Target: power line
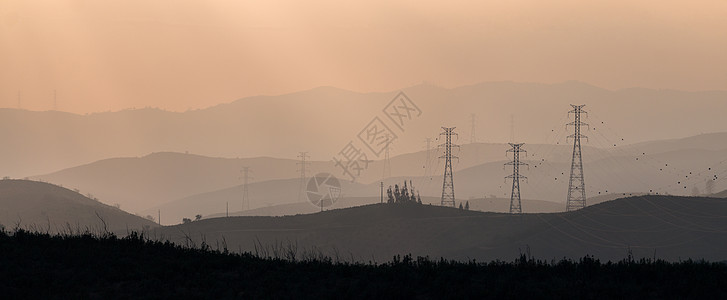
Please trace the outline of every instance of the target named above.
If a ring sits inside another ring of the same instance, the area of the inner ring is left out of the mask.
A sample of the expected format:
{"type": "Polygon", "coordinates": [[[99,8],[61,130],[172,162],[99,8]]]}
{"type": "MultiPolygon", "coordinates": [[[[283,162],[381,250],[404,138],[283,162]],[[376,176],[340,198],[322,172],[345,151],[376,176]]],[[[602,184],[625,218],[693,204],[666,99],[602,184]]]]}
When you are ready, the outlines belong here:
{"type": "Polygon", "coordinates": [[[527,179],[527,177],[520,175],[519,171],[519,167],[523,165],[527,166],[528,164],[520,161],[520,153],[522,152],[527,153],[527,151],[521,148],[524,143],[508,143],[512,148],[507,150],[506,153],[512,153],[513,157],[512,161],[504,164],[513,166],[513,174],[505,177],[507,179],[512,179],[512,186],[510,206],[510,214],[522,214],[520,186],[520,179],[527,179]]]}
{"type": "Polygon", "coordinates": [[[574,126],[574,133],[567,138],[572,138],[574,142],[573,147],[572,162],[571,166],[566,210],[571,211],[580,209],[586,207],[586,197],[583,168],[581,145],[581,138],[587,138],[587,136],[581,134],[581,126],[588,126],[588,124],[581,122],[581,113],[588,113],[581,109],[586,105],[571,105],[574,109],[568,112],[574,114],[574,121],[565,126],[574,126]]]}
{"type": "Polygon", "coordinates": [[[450,205],[455,208],[455,199],[453,177],[451,158],[458,158],[457,156],[453,156],[451,149],[453,147],[459,147],[459,145],[452,144],[452,140],[451,139],[452,135],[458,135],[454,131],[455,127],[441,127],[445,131],[439,134],[446,137],[445,143],[439,146],[444,146],[445,150],[444,156],[440,156],[440,158],[445,158],[445,164],[441,202],[441,206],[450,205]]]}

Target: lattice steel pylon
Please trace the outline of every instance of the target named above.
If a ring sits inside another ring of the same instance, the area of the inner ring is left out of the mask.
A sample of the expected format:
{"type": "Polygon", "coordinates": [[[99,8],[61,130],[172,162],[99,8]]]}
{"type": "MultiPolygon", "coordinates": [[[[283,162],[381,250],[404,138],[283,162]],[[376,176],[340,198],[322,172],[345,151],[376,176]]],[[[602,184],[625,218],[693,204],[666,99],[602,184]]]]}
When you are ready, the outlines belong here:
{"type": "Polygon", "coordinates": [[[310,157],[306,152],[300,152],[298,156],[301,160],[301,161],[297,163],[299,167],[298,171],[300,172],[299,186],[298,193],[298,202],[303,202],[303,196],[305,193],[306,181],[307,171],[306,166],[311,164],[305,160],[310,157]]]}
{"type": "Polygon", "coordinates": [[[250,201],[248,189],[249,180],[253,179],[252,178],[249,174],[251,171],[249,167],[243,167],[241,171],[242,175],[241,178],[243,179],[242,194],[242,210],[244,210],[249,209],[250,205],[250,201]]]}
{"type": "Polygon", "coordinates": [[[581,126],[589,127],[587,123],[581,122],[581,113],[588,113],[582,109],[585,105],[570,105],[574,108],[568,113],[574,115],[574,121],[565,126],[574,126],[574,134],[567,137],[573,139],[573,150],[568,192],[566,210],[571,211],[577,210],[586,207],[586,195],[584,178],[581,145],[581,138],[587,139],[587,136],[581,134],[581,126]]]}
{"type": "Polygon", "coordinates": [[[520,187],[520,179],[524,179],[528,180],[526,176],[520,175],[519,168],[521,166],[528,166],[528,164],[520,161],[520,153],[522,152],[527,153],[527,151],[521,148],[524,143],[508,143],[512,147],[506,151],[506,154],[512,152],[513,156],[512,161],[504,164],[505,166],[509,165],[513,165],[513,174],[505,177],[507,179],[512,179],[512,186],[510,206],[510,214],[522,214],[521,198],[520,187]]]}
{"type": "Polygon", "coordinates": [[[457,156],[452,155],[452,147],[458,147],[460,146],[452,143],[452,135],[456,135],[458,134],[453,132],[456,127],[441,127],[445,131],[439,134],[445,136],[445,143],[439,146],[444,146],[445,150],[444,155],[440,156],[440,158],[445,158],[445,163],[442,194],[441,201],[441,206],[450,205],[455,208],[455,200],[452,165],[451,160],[454,158],[458,159],[457,156]]]}

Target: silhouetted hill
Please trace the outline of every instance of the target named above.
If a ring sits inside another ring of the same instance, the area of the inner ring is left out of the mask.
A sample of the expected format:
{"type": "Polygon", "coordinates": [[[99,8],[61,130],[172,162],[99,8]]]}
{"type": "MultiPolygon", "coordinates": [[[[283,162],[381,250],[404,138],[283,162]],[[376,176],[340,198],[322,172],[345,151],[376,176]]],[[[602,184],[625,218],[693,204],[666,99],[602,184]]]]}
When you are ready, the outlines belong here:
{"type": "MultiPolygon", "coordinates": [[[[309,214],[319,212],[318,208],[307,202],[294,203],[275,205],[242,211],[231,211],[228,216],[288,216],[302,214],[309,214]]],[[[485,212],[509,212],[510,199],[500,198],[474,199],[462,200],[461,203],[469,202],[470,206],[470,210],[485,212]]],[[[534,213],[539,213],[560,212],[565,210],[566,205],[547,201],[522,199],[522,205],[527,212],[534,213]]],[[[377,197],[346,197],[335,203],[334,209],[353,207],[378,203],[381,199],[377,197]]],[[[428,204],[439,205],[441,200],[439,197],[421,197],[423,203],[428,204]]],[[[217,213],[210,215],[206,215],[205,218],[214,218],[225,217],[225,213],[217,213]]]]}
{"type": "Polygon", "coordinates": [[[696,149],[718,151],[727,149],[727,132],[719,132],[717,133],[709,133],[686,137],[684,138],[660,140],[637,143],[632,145],[619,146],[623,151],[640,151],[650,153],[660,153],[691,149],[696,149]]]}
{"type": "Polygon", "coordinates": [[[75,192],[52,184],[23,180],[0,180],[0,223],[7,228],[12,228],[18,225],[22,228],[35,228],[39,230],[54,232],[62,232],[90,230],[94,232],[102,230],[105,221],[108,231],[142,230],[145,226],[156,227],[155,223],[141,217],[133,215],[114,207],[106,205],[75,192]]]}
{"type": "MultiPolygon", "coordinates": [[[[107,204],[120,204],[122,208],[141,213],[154,215],[159,207],[170,214],[168,220],[178,220],[183,216],[224,212],[226,202],[230,203],[230,211],[237,211],[241,200],[240,171],[241,166],[251,166],[254,178],[251,189],[250,209],[296,202],[300,185],[295,172],[296,160],[268,158],[231,159],[206,157],[192,154],[168,153],[155,153],[141,158],[122,158],[110,159],[35,177],[42,180],[80,189],[84,193],[91,193],[107,204]]],[[[609,194],[624,196],[631,194],[664,194],[691,195],[695,187],[702,195],[708,180],[714,180],[714,189],[724,188],[726,182],[719,176],[727,170],[724,158],[727,154],[727,150],[711,150],[687,149],[649,154],[632,152],[638,149],[634,147],[629,151],[584,148],[584,161],[588,198],[609,194]]],[[[531,165],[520,171],[530,179],[521,183],[523,197],[561,203],[565,201],[570,165],[571,145],[530,145],[530,155],[524,160],[531,165]]],[[[511,185],[502,179],[511,172],[503,167],[504,159],[475,165],[470,158],[468,163],[456,163],[455,171],[456,193],[459,200],[487,197],[509,198],[511,185]]],[[[393,177],[383,180],[386,186],[411,180],[423,196],[435,197],[441,194],[441,161],[431,158],[427,170],[420,162],[426,160],[426,153],[422,151],[392,157],[393,177]]],[[[380,178],[368,184],[362,178],[379,176],[380,161],[371,162],[371,170],[354,184],[346,185],[343,191],[348,197],[370,197],[378,194],[380,178]]],[[[349,181],[332,162],[311,161],[309,175],[319,172],[331,172],[344,182],[349,181]]],[[[500,156],[507,147],[503,144],[474,144],[462,148],[471,150],[480,146],[492,152],[499,148],[500,156]]],[[[489,153],[487,159],[496,159],[497,154],[489,153]]]]}
{"type": "Polygon", "coordinates": [[[609,194],[604,194],[588,198],[587,200],[587,204],[588,206],[597,204],[609,201],[636,196],[644,196],[649,194],[643,193],[607,193],[609,194]]]}
{"type": "MultiPolygon", "coordinates": [[[[280,159],[266,157],[254,158],[218,158],[171,152],[151,153],[143,157],[113,158],[34,177],[42,180],[76,188],[86,193],[91,193],[104,202],[109,204],[118,203],[124,208],[134,212],[138,212],[174,200],[197,194],[228,188],[241,184],[241,168],[248,165],[252,171],[253,182],[295,177],[296,160],[280,159]]],[[[314,162],[308,167],[312,170],[320,170],[329,164],[314,162]]],[[[287,196],[296,196],[295,189],[287,196]]]]}
{"type": "MultiPolygon", "coordinates": [[[[510,207],[510,198],[475,198],[473,199],[461,199],[461,203],[469,202],[471,210],[486,212],[509,213],[510,207]]],[[[524,213],[552,213],[565,211],[565,204],[541,200],[521,199],[521,205],[524,213]]],[[[436,201],[440,201],[438,197],[436,201]]]]}
{"type": "MultiPolygon", "coordinates": [[[[138,157],[111,158],[43,175],[33,176],[32,178],[80,189],[84,193],[90,193],[106,204],[119,204],[125,209],[135,212],[149,213],[151,209],[176,200],[186,203],[183,198],[200,198],[195,195],[210,193],[213,198],[224,195],[224,200],[215,204],[219,208],[228,201],[233,202],[239,198],[235,191],[235,187],[241,184],[241,168],[246,165],[252,169],[253,184],[269,181],[279,182],[285,186],[271,187],[272,182],[255,188],[251,208],[294,202],[297,198],[299,183],[296,170],[298,161],[266,157],[252,158],[219,158],[171,152],[161,152],[138,157]]],[[[392,176],[420,176],[425,174],[426,151],[391,157],[392,176]]],[[[481,152],[483,161],[503,158],[501,150],[507,147],[503,144],[465,145],[463,152],[476,149],[481,152]]],[[[309,176],[319,172],[327,172],[335,174],[345,181],[349,180],[331,161],[311,161],[308,166],[309,176]]],[[[370,179],[378,185],[382,172],[382,161],[374,161],[357,183],[370,179]]],[[[570,147],[542,145],[546,149],[550,149],[551,157],[568,155],[570,147]]],[[[455,170],[464,169],[478,164],[473,160],[469,159],[456,166],[455,170]]],[[[361,194],[347,185],[346,191],[352,196],[365,196],[368,194],[361,194]]],[[[428,166],[432,171],[438,168],[437,160],[433,159],[428,166]]],[[[208,213],[205,208],[199,208],[201,213],[208,213]]],[[[431,157],[435,157],[437,153],[432,150],[431,157]]]]}
{"type": "MultiPolygon", "coordinates": [[[[224,214],[229,204],[229,210],[233,215],[242,211],[242,185],[205,193],[199,194],[168,202],[156,207],[143,211],[144,214],[152,214],[158,210],[162,211],[162,224],[173,224],[180,223],[183,217],[191,218],[199,214],[206,215],[218,213],[224,214]]],[[[287,179],[283,180],[273,180],[251,183],[248,188],[250,198],[249,209],[261,209],[278,205],[285,205],[294,203],[298,201],[298,192],[300,185],[299,179],[287,179]]],[[[285,214],[294,214],[305,213],[317,211],[313,205],[308,202],[307,197],[303,194],[299,205],[302,210],[295,212],[286,210],[285,214]]],[[[340,180],[342,191],[361,194],[355,190],[364,189],[363,185],[340,180]]],[[[347,202],[345,200],[335,205],[337,206],[347,202]]],[[[344,193],[343,198],[350,198],[344,193]]],[[[376,189],[373,193],[378,192],[376,189]]]]}
{"type": "Polygon", "coordinates": [[[426,205],[393,205],[379,204],[328,211],[314,214],[282,217],[235,217],[210,219],[159,229],[154,234],[161,234],[175,241],[204,237],[208,241],[225,240],[230,247],[249,251],[256,247],[293,243],[304,249],[318,248],[328,254],[335,253],[365,261],[372,259],[383,260],[398,253],[410,253],[416,255],[485,261],[496,259],[511,260],[528,249],[537,257],[555,259],[566,257],[578,258],[589,253],[600,259],[619,260],[630,254],[636,257],[654,257],[672,260],[689,258],[719,261],[727,259],[727,214],[727,200],[715,198],[656,196],[652,195],[620,199],[597,204],[578,211],[565,213],[512,215],[497,213],[486,213],[426,205]]]}
{"type": "Polygon", "coordinates": [[[727,190],[725,190],[709,195],[710,197],[721,198],[727,198],[727,190]]]}
{"type": "MultiPolygon", "coordinates": [[[[178,200],[166,203],[162,205],[142,212],[143,215],[153,214],[159,210],[163,213],[162,224],[179,224],[183,218],[191,218],[199,213],[206,218],[225,216],[228,207],[230,216],[281,216],[314,213],[321,209],[309,203],[303,194],[301,202],[296,202],[298,195],[290,195],[297,190],[299,183],[298,178],[288,180],[276,180],[254,183],[249,185],[249,192],[251,200],[251,209],[241,211],[241,203],[242,187],[238,186],[217,191],[195,195],[178,200]]],[[[364,185],[342,181],[342,198],[332,207],[336,209],[380,203],[380,188],[378,184],[364,185]]],[[[471,199],[458,199],[457,205],[469,201],[472,210],[491,212],[509,212],[510,198],[493,198],[481,199],[473,198],[471,199]]],[[[539,200],[522,199],[523,211],[531,213],[564,211],[565,204],[539,200]]],[[[440,204],[441,197],[421,196],[423,204],[440,204]]]]}
{"type": "MultiPolygon", "coordinates": [[[[298,151],[309,151],[314,160],[327,160],[333,157],[375,117],[386,118],[381,111],[398,92],[374,93],[357,93],[334,88],[318,88],[284,95],[251,97],[206,109],[174,113],[151,108],[81,115],[58,112],[37,112],[13,109],[0,109],[0,137],[7,145],[0,150],[0,165],[4,166],[4,175],[19,177],[45,173],[112,157],[133,157],[161,151],[188,152],[213,157],[256,157],[265,156],[294,158],[298,151]],[[322,118],[320,112],[328,112],[322,118]]],[[[399,138],[391,155],[414,152],[422,149],[424,137],[438,137],[442,125],[455,126],[463,138],[456,142],[463,144],[470,131],[470,113],[478,113],[479,142],[508,141],[510,133],[510,115],[516,114],[516,140],[534,143],[554,143],[546,139],[554,130],[561,131],[567,121],[565,117],[571,103],[586,103],[592,121],[606,121],[606,127],[619,134],[619,145],[653,139],[670,139],[706,132],[727,132],[727,125],[712,121],[720,119],[727,106],[727,92],[685,92],[665,90],[633,89],[611,91],[576,82],[552,84],[492,82],[449,89],[426,85],[418,85],[403,89],[422,111],[422,116],[408,123],[404,131],[397,131],[399,138]]]]}
{"type": "Polygon", "coordinates": [[[173,244],[149,241],[137,234],[119,238],[115,236],[73,235],[57,236],[20,231],[11,233],[0,232],[0,264],[4,269],[0,274],[0,286],[6,299],[45,299],[52,298],[75,299],[97,298],[154,299],[226,299],[241,298],[264,299],[386,299],[393,298],[408,299],[571,298],[587,299],[604,298],[614,299],[687,298],[706,299],[719,298],[725,293],[727,264],[698,261],[685,261],[670,263],[659,260],[627,260],[605,263],[588,256],[573,260],[544,261],[524,255],[511,262],[460,262],[423,257],[397,256],[378,264],[349,262],[346,257],[324,257],[318,252],[305,252],[293,247],[267,253],[229,253],[224,244],[215,246],[204,244],[197,248],[181,247],[173,244]]]}

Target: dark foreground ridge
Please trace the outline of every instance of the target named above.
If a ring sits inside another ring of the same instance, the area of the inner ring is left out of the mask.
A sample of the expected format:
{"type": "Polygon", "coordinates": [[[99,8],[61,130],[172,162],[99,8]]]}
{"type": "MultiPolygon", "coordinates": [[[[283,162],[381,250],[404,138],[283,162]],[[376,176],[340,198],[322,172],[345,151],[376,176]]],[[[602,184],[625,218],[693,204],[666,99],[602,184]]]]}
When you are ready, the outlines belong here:
{"type": "Polygon", "coordinates": [[[673,263],[644,259],[637,261],[629,259],[614,263],[604,263],[588,256],[577,261],[568,260],[545,262],[524,256],[512,262],[458,262],[398,256],[384,264],[335,262],[325,257],[310,257],[302,259],[263,258],[250,253],[232,255],[223,247],[213,251],[207,244],[197,248],[186,248],[167,242],[151,241],[135,233],[120,239],[112,234],[50,235],[19,230],[13,233],[0,232],[0,287],[3,299],[34,298],[99,299],[120,298],[130,299],[193,298],[225,299],[236,298],[252,299],[289,298],[328,299],[387,298],[413,299],[422,298],[481,298],[485,297],[512,298],[716,298],[727,292],[727,264],[691,260],[673,263]]]}
{"type": "Polygon", "coordinates": [[[254,252],[256,246],[293,243],[301,249],[319,249],[329,256],[335,256],[337,252],[361,262],[390,260],[393,255],[410,253],[414,256],[442,257],[463,261],[474,259],[479,261],[516,260],[524,249],[529,248],[535,257],[549,260],[566,258],[577,260],[587,255],[606,261],[620,261],[630,254],[636,258],[656,258],[674,262],[689,258],[716,261],[727,260],[727,199],[654,195],[623,198],[594,205],[573,212],[517,215],[471,211],[432,205],[400,205],[378,204],[331,210],[313,214],[281,217],[239,217],[204,219],[186,224],[151,229],[150,235],[163,237],[177,243],[225,240],[231,249],[254,252]]]}

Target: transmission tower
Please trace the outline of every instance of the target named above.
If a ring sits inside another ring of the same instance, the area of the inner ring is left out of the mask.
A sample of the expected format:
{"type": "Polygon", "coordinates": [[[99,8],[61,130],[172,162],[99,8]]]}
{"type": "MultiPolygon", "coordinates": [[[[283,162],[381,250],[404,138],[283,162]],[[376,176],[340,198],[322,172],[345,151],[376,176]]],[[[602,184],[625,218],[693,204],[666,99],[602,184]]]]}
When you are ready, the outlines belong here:
{"type": "Polygon", "coordinates": [[[248,167],[243,167],[241,171],[242,175],[241,177],[243,180],[242,202],[242,209],[243,211],[250,208],[249,207],[250,201],[248,189],[249,180],[253,179],[252,178],[249,173],[251,172],[250,168],[248,167]]]}
{"type": "MultiPolygon", "coordinates": [[[[389,178],[391,177],[391,173],[390,154],[391,142],[388,142],[385,147],[384,150],[385,155],[384,158],[384,163],[382,179],[389,178]]],[[[391,137],[388,133],[384,136],[386,137],[386,141],[391,141],[391,137]]]]}
{"type": "Polygon", "coordinates": [[[451,160],[454,158],[458,159],[457,156],[452,155],[452,147],[459,147],[459,145],[452,144],[452,135],[456,135],[458,134],[453,132],[456,127],[441,127],[445,131],[439,134],[445,136],[445,143],[439,146],[444,146],[445,150],[444,155],[439,158],[445,158],[445,163],[442,194],[441,201],[441,206],[449,205],[455,208],[455,200],[452,165],[451,160]]]}
{"type": "Polygon", "coordinates": [[[297,163],[299,167],[298,171],[300,172],[300,178],[298,194],[298,202],[303,202],[302,198],[304,193],[304,190],[306,186],[306,182],[307,172],[306,166],[311,164],[305,160],[310,157],[307,153],[309,152],[300,152],[298,156],[301,160],[301,161],[297,163]]]}
{"type": "Polygon", "coordinates": [[[520,175],[519,168],[522,165],[527,166],[528,164],[520,161],[520,152],[527,153],[527,151],[521,148],[524,143],[508,143],[512,148],[507,150],[506,153],[512,152],[513,156],[513,160],[504,165],[513,165],[513,174],[505,177],[507,179],[512,179],[512,186],[510,208],[510,214],[522,214],[520,187],[520,179],[527,179],[527,177],[520,175]]]}
{"type": "Polygon", "coordinates": [[[574,142],[573,146],[572,163],[570,173],[569,186],[567,198],[567,211],[573,211],[586,207],[586,195],[583,171],[581,144],[581,138],[587,139],[587,136],[581,134],[581,126],[589,127],[587,123],[581,122],[581,113],[588,113],[582,109],[585,105],[570,105],[574,108],[568,113],[574,115],[574,121],[566,125],[574,127],[574,133],[567,138],[572,138],[574,142]]]}

